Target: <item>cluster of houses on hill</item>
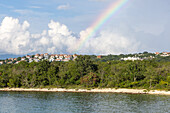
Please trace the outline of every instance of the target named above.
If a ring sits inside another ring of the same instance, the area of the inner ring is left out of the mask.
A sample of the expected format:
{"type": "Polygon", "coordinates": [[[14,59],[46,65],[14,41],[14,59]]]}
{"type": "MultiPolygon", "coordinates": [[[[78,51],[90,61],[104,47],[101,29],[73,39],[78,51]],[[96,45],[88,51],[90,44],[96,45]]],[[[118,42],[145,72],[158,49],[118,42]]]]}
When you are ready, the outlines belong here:
{"type": "Polygon", "coordinates": [[[169,56],[170,56],[170,52],[166,52],[158,53],[160,52],[155,52],[156,55],[159,55],[164,57],[169,56]]]}
{"type": "Polygon", "coordinates": [[[17,64],[22,61],[26,61],[30,63],[34,61],[35,62],[39,62],[43,60],[48,60],[49,62],[58,61],[62,61],[66,62],[71,60],[75,60],[77,57],[77,55],[76,54],[72,55],[62,54],[50,54],[47,53],[43,54],[39,54],[31,55],[27,55],[23,57],[13,58],[9,58],[5,60],[0,61],[0,65],[5,64],[17,64]]]}
{"type": "Polygon", "coordinates": [[[156,58],[154,56],[146,57],[142,58],[134,56],[132,57],[121,58],[120,60],[125,60],[123,61],[132,60],[130,61],[141,60],[141,61],[144,60],[156,58]]]}
{"type": "MultiPolygon", "coordinates": [[[[74,54],[75,55],[59,54],[50,54],[47,53],[43,54],[39,54],[31,55],[27,55],[23,57],[13,58],[9,58],[5,60],[0,60],[0,65],[5,64],[17,64],[22,61],[26,61],[30,63],[34,61],[35,62],[39,62],[43,60],[48,60],[49,62],[58,61],[62,61],[66,62],[71,60],[75,60],[76,59],[78,55],[74,54]]],[[[158,56],[160,56],[165,57],[170,56],[170,52],[164,52],[160,53],[158,52],[154,52],[156,53],[149,56],[144,56],[144,54],[137,54],[133,56],[127,56],[119,59],[122,60],[133,60],[131,61],[139,60],[152,59],[158,56]]],[[[98,55],[97,58],[97,59],[101,59],[103,57],[102,55],[98,55]]]]}
{"type": "MultiPolygon", "coordinates": [[[[156,57],[156,56],[142,57],[143,58],[140,57],[135,56],[131,57],[122,58],[119,60],[126,60],[124,61],[129,60],[133,60],[131,61],[139,60],[152,59],[156,57]]],[[[170,52],[166,52],[158,53],[160,52],[155,52],[155,55],[159,55],[163,57],[165,57],[170,56],[170,52]]],[[[142,53],[141,55],[137,55],[139,56],[143,55],[142,53]]]]}

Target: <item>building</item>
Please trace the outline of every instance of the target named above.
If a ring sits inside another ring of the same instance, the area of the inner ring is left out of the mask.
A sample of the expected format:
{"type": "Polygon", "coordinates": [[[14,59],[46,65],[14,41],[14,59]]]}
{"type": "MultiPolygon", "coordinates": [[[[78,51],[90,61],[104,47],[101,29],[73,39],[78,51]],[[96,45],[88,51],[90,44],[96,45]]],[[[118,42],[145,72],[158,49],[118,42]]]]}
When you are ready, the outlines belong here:
{"type": "Polygon", "coordinates": [[[22,61],[18,61],[14,63],[17,64],[22,61]]]}
{"type": "Polygon", "coordinates": [[[26,59],[27,57],[28,59],[32,57],[30,55],[26,55],[26,59]]]}
{"type": "Polygon", "coordinates": [[[60,56],[59,54],[59,59],[63,59],[64,57],[65,56],[61,54],[60,56]]]}
{"type": "Polygon", "coordinates": [[[65,54],[63,56],[65,57],[69,55],[65,54]]]}
{"type": "Polygon", "coordinates": [[[21,61],[24,61],[25,59],[25,57],[23,57],[22,56],[21,61]]]}
{"type": "Polygon", "coordinates": [[[41,60],[37,59],[34,59],[35,62],[39,62],[41,60]]]}
{"type": "Polygon", "coordinates": [[[0,65],[4,64],[3,63],[3,61],[0,61],[0,65]]]}
{"type": "Polygon", "coordinates": [[[55,59],[52,57],[50,57],[49,62],[53,62],[55,59]]]}
{"type": "Polygon", "coordinates": [[[61,61],[61,59],[55,59],[55,61],[61,61]]]}
{"type": "Polygon", "coordinates": [[[65,59],[61,61],[67,62],[70,61],[69,59],[65,59]]]}
{"type": "Polygon", "coordinates": [[[101,59],[103,57],[100,55],[96,57],[99,59],[101,59]]]}
{"type": "Polygon", "coordinates": [[[57,54],[56,53],[55,58],[59,58],[59,55],[57,54]]]}
{"type": "Polygon", "coordinates": [[[14,60],[17,60],[17,58],[14,58],[14,60]]]}
{"type": "Polygon", "coordinates": [[[6,63],[8,64],[12,64],[12,61],[8,62],[6,63]]]}
{"type": "Polygon", "coordinates": [[[133,61],[138,60],[144,60],[138,57],[128,57],[126,58],[121,58],[121,60],[125,60],[125,61],[129,60],[133,61]]]}
{"type": "Polygon", "coordinates": [[[157,55],[161,54],[159,52],[155,52],[156,56],[157,55]]]}
{"type": "Polygon", "coordinates": [[[41,55],[39,54],[37,54],[33,57],[37,58],[41,55]]]}
{"type": "Polygon", "coordinates": [[[62,61],[66,62],[70,60],[74,60],[76,59],[78,55],[74,54],[75,55],[61,54],[51,54],[51,55],[47,53],[43,54],[39,54],[31,55],[27,55],[23,57],[13,58],[9,58],[5,60],[2,62],[2,60],[0,61],[0,65],[5,64],[3,63],[8,64],[14,63],[12,64],[17,64],[21,61],[26,61],[30,63],[34,61],[37,62],[43,61],[44,60],[48,60],[49,62],[58,61],[62,61]]]}
{"type": "Polygon", "coordinates": [[[170,56],[170,52],[161,52],[163,53],[159,56],[167,57],[165,56],[170,56]]]}
{"type": "Polygon", "coordinates": [[[72,55],[69,55],[65,56],[65,59],[70,60],[72,60],[72,55]]]}
{"type": "Polygon", "coordinates": [[[44,57],[46,60],[49,59],[49,55],[50,54],[46,53],[45,52],[44,57]]]}
{"type": "Polygon", "coordinates": [[[73,60],[75,60],[76,59],[78,55],[76,54],[73,55],[73,60]]]}
{"type": "Polygon", "coordinates": [[[8,60],[13,61],[15,59],[13,58],[8,58],[8,60]]]}
{"type": "Polygon", "coordinates": [[[49,57],[54,59],[55,57],[55,55],[53,54],[49,57]]]}

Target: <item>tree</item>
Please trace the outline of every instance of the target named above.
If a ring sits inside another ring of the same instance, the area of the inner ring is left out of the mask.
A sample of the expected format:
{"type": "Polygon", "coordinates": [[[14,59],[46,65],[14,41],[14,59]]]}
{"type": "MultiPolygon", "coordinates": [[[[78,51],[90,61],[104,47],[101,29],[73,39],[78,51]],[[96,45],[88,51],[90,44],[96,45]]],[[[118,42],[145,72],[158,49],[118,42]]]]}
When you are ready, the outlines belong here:
{"type": "Polygon", "coordinates": [[[19,57],[18,56],[17,61],[20,61],[21,59],[21,57],[19,57]]]}

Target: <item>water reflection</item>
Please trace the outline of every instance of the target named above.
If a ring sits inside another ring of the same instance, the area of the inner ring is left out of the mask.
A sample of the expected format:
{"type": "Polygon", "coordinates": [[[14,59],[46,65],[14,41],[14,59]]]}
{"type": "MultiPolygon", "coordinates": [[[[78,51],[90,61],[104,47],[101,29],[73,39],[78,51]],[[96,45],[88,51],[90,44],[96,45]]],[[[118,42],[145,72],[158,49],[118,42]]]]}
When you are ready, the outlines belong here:
{"type": "Polygon", "coordinates": [[[104,113],[116,112],[114,113],[121,112],[128,112],[126,113],[139,112],[139,113],[148,112],[159,113],[170,112],[169,107],[170,109],[170,96],[147,95],[143,95],[137,94],[139,95],[125,94],[103,93],[75,93],[53,92],[0,92],[0,113],[8,112],[13,113],[47,113],[54,113],[58,112],[62,113],[69,112],[67,113],[75,112],[79,113],[80,112],[86,112],[84,113],[91,112],[100,113],[106,112],[104,113]]]}

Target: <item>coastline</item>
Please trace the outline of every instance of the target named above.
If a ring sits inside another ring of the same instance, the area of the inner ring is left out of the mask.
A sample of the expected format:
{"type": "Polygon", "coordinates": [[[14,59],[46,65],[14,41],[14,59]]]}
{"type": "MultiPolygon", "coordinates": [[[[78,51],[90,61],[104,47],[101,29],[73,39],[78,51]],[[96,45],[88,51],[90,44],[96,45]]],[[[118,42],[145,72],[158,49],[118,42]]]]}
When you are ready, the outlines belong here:
{"type": "Polygon", "coordinates": [[[146,91],[146,89],[129,89],[121,88],[117,89],[113,88],[107,88],[97,89],[99,88],[92,89],[88,90],[90,89],[73,89],[57,88],[26,88],[28,89],[24,88],[0,88],[0,91],[14,91],[29,92],[85,92],[100,93],[120,93],[135,94],[147,94],[162,95],[170,95],[170,91],[164,91],[154,90],[146,91]]]}

